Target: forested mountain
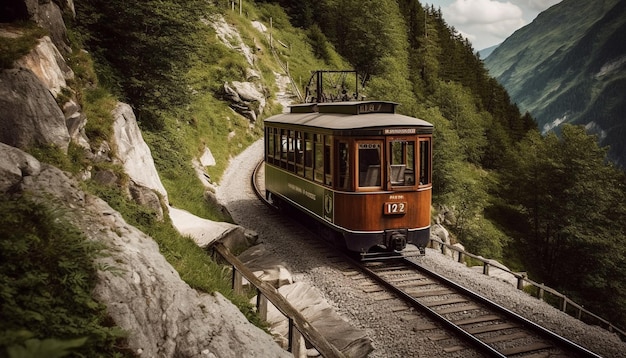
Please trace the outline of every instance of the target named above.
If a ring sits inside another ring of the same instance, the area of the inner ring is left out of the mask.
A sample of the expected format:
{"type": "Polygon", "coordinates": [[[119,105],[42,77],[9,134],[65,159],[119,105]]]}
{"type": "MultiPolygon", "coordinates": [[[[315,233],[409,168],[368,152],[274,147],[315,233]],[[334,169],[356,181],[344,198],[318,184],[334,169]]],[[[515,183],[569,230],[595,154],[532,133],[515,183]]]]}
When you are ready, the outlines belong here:
{"type": "MultiPolygon", "coordinates": [[[[200,96],[221,100],[223,82],[246,79],[245,64],[233,59],[202,30],[202,21],[189,21],[194,18],[207,19],[217,12],[229,16],[228,20],[244,30],[253,19],[273,26],[273,36],[289,46],[276,49],[276,56],[288,64],[293,78],[307,79],[311,70],[322,68],[354,67],[361,75],[368,98],[400,102],[399,111],[434,123],[434,210],[441,214],[457,240],[471,252],[499,259],[564,292],[589,308],[626,326],[626,289],[619,282],[626,282],[626,221],[626,180],[623,174],[604,162],[606,153],[582,128],[564,127],[562,138],[540,136],[532,116],[521,113],[499,82],[490,76],[471,44],[445,22],[439,9],[423,6],[418,0],[287,0],[243,2],[242,16],[221,3],[206,8],[200,2],[158,1],[129,5],[123,0],[95,1],[77,4],[78,26],[88,47],[99,60],[102,76],[138,109],[141,125],[148,131],[145,135],[155,147],[157,164],[166,175],[165,185],[175,186],[175,175],[185,170],[170,157],[181,158],[179,147],[194,149],[207,140],[201,132],[193,136],[198,143],[176,143],[177,133],[170,128],[182,128],[180,116],[194,118],[186,130],[200,132],[205,120],[212,124],[213,142],[232,124],[214,114],[214,107],[198,106],[200,96]],[[174,79],[174,74],[191,74],[174,79]],[[607,299],[615,305],[603,305],[607,299]],[[179,109],[192,108],[191,113],[179,109]]],[[[248,31],[248,41],[258,48],[257,55],[263,81],[270,81],[275,67],[267,42],[248,31]]],[[[591,11],[581,6],[581,22],[589,22],[591,11]]],[[[575,42],[582,49],[594,43],[592,38],[575,42]]],[[[587,60],[588,56],[562,57],[561,61],[587,60]]],[[[610,3],[599,2],[606,13],[610,3]]],[[[605,64],[592,61],[597,70],[605,64]]],[[[549,47],[540,41],[534,47],[549,47]]],[[[570,39],[567,28],[561,34],[570,39]]]]}
{"type": "MultiPolygon", "coordinates": [[[[205,170],[217,182],[231,157],[262,136],[263,118],[279,111],[275,73],[286,72],[276,61],[286,64],[296,84],[307,80],[312,70],[356,68],[368,98],[400,102],[399,112],[426,120],[434,124],[433,177],[434,200],[433,217],[440,219],[467,251],[503,261],[514,269],[528,271],[531,278],[566,292],[570,298],[626,327],[626,180],[624,173],[607,164],[604,150],[578,126],[563,126],[563,136],[541,136],[531,115],[522,114],[502,85],[490,75],[470,43],[444,21],[441,11],[414,0],[305,0],[245,1],[238,12],[227,1],[149,0],[134,3],[123,0],[76,1],[76,19],[69,24],[74,53],[70,61],[77,76],[75,83],[79,104],[90,111],[85,133],[93,142],[110,137],[110,97],[122,100],[133,106],[171,203],[202,217],[209,216],[203,188],[191,163],[209,146],[218,164],[205,170]],[[225,84],[237,81],[260,84],[268,104],[253,124],[233,111],[225,99],[225,84]],[[215,24],[219,19],[242,34],[231,48],[219,40],[215,24]],[[236,50],[240,40],[255,51],[250,62],[236,50]],[[272,29],[273,48],[268,36],[252,26],[252,20],[272,29]]],[[[77,173],[94,163],[71,159],[77,173]]],[[[108,186],[102,196],[110,199],[108,186]]]]}
{"type": "Polygon", "coordinates": [[[491,74],[508,90],[513,101],[517,103],[522,111],[529,111],[536,120],[543,134],[556,129],[563,123],[582,124],[598,136],[602,146],[610,146],[609,157],[622,168],[626,166],[626,71],[626,42],[623,37],[626,32],[626,0],[614,0],[589,1],[581,0],[565,0],[540,14],[532,23],[517,31],[504,42],[484,61],[491,74]]]}

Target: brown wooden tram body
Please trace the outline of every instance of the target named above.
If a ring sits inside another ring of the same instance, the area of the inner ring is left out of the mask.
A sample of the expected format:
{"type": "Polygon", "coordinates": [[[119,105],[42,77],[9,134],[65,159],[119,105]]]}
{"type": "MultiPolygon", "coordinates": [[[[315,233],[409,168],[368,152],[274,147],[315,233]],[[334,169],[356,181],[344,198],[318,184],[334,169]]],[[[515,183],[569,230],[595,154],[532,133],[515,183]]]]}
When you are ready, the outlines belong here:
{"type": "Polygon", "coordinates": [[[352,251],[366,253],[375,247],[397,252],[403,250],[408,242],[423,250],[428,243],[430,232],[430,210],[432,198],[432,125],[423,120],[394,113],[397,103],[377,101],[308,104],[293,106],[290,112],[265,119],[265,182],[267,197],[275,201],[286,202],[313,217],[337,233],[343,245],[352,251]]]}

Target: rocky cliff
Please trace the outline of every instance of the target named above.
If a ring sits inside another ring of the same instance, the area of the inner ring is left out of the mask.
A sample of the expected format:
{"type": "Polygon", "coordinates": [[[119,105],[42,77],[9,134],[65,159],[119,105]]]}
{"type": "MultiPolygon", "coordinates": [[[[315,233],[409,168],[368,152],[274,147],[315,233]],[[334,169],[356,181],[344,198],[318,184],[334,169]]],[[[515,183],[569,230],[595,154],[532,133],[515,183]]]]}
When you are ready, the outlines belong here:
{"type": "MultiPolygon", "coordinates": [[[[97,266],[113,268],[99,271],[95,297],[106,305],[108,313],[116,325],[128,332],[128,346],[138,355],[150,357],[272,357],[291,356],[275,343],[269,335],[249,323],[240,311],[219,293],[209,294],[198,292],[182,281],[175,269],[162,256],[154,240],[129,224],[104,201],[81,190],[80,180],[92,178],[105,182],[116,175],[105,170],[87,171],[75,177],[51,165],[41,162],[25,152],[34,147],[54,147],[66,154],[71,143],[83,148],[88,159],[120,163],[129,179],[126,189],[134,200],[157,211],[162,218],[169,212],[167,193],[160,181],[148,147],[143,140],[130,106],[119,102],[112,114],[115,119],[113,138],[108,142],[93,144],[85,134],[85,125],[89,120],[80,107],[74,95],[61,95],[62,91],[74,93],[68,85],[74,74],[63,58],[70,50],[62,15],[73,15],[72,0],[65,1],[13,2],[12,6],[3,5],[3,21],[32,20],[46,29],[50,36],[43,37],[31,52],[14,63],[13,68],[0,70],[0,182],[1,195],[27,195],[34,200],[51,203],[65,213],[66,219],[78,228],[87,239],[105,244],[109,255],[98,259],[97,266]]],[[[204,234],[209,242],[226,232],[222,223],[213,227],[205,222],[204,234]]],[[[20,31],[4,29],[0,36],[21,36],[20,31]]],[[[178,222],[177,228],[185,231],[185,224],[178,222]]]]}

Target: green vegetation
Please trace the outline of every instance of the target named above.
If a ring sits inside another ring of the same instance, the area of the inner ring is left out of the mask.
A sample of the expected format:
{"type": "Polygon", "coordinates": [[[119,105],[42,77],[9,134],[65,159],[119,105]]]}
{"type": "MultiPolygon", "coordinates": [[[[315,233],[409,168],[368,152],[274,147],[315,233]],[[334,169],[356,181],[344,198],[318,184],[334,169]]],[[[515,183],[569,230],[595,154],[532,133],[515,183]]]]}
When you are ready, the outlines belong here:
{"type": "MultiPolygon", "coordinates": [[[[151,0],[138,4],[117,0],[76,2],[77,17],[70,34],[77,48],[84,46],[93,57],[78,51],[69,59],[76,73],[77,96],[89,118],[87,134],[94,142],[111,139],[111,111],[118,97],[133,105],[172,205],[213,220],[227,220],[203,199],[205,191],[191,164],[208,146],[218,163],[206,171],[218,183],[229,159],[262,136],[262,119],[252,123],[238,115],[222,100],[224,83],[246,80],[249,65],[239,53],[224,46],[206,20],[219,13],[240,32],[244,43],[255,51],[255,68],[270,100],[276,91],[273,72],[283,72],[276,60],[288,68],[294,80],[302,89],[314,69],[356,69],[362,74],[368,98],[400,102],[400,112],[434,123],[434,199],[437,210],[447,211],[454,239],[463,243],[470,252],[501,260],[517,269],[529,270],[534,280],[549,282],[594,311],[625,323],[626,265],[623,245],[626,183],[623,174],[605,163],[606,152],[579,128],[565,128],[563,138],[540,136],[532,118],[512,104],[506,91],[488,74],[469,43],[445,23],[439,10],[422,6],[417,0],[385,1],[333,0],[267,1],[245,2],[242,17],[228,9],[223,2],[213,6],[201,1],[151,0]],[[269,35],[253,29],[250,20],[260,20],[267,26],[271,20],[274,49],[270,47],[269,35]],[[600,299],[610,298],[615,305],[605,305],[600,299]]],[[[245,298],[234,297],[221,268],[189,238],[180,237],[168,221],[156,221],[156,214],[128,200],[118,187],[100,187],[90,182],[87,188],[110,203],[130,223],[155,238],[166,257],[192,287],[208,292],[218,291],[235,300],[250,317],[254,317],[245,298]]],[[[75,173],[91,165],[71,146],[69,159],[50,148],[37,149],[39,157],[75,173]]],[[[263,115],[277,114],[281,106],[270,104],[263,115]]],[[[98,164],[95,169],[121,170],[98,164]]],[[[51,335],[37,335],[41,340],[51,335]]]]}
{"type": "Polygon", "coordinates": [[[96,269],[93,262],[95,258],[106,253],[98,243],[85,239],[80,232],[62,218],[64,214],[56,208],[40,204],[25,198],[10,198],[2,195],[0,202],[0,313],[0,348],[3,352],[7,347],[11,357],[30,356],[49,356],[54,352],[74,352],[83,356],[96,357],[112,357],[133,356],[123,349],[125,333],[112,325],[106,313],[106,307],[94,300],[91,295],[96,283],[96,269]]]}
{"type": "Polygon", "coordinates": [[[570,298],[578,302],[584,302],[586,307],[602,313],[616,322],[626,322],[626,314],[622,308],[626,302],[624,259],[626,254],[623,241],[626,231],[626,225],[623,220],[626,215],[626,179],[624,174],[605,162],[606,148],[599,148],[595,138],[586,134],[583,128],[566,125],[562,128],[562,139],[551,133],[543,139],[535,132],[519,144],[519,151],[512,157],[513,163],[504,180],[508,200],[505,204],[523,225],[516,225],[518,240],[511,246],[523,260],[530,274],[543,278],[547,285],[566,292],[570,298]],[[606,302],[614,303],[606,306],[606,302]]]}

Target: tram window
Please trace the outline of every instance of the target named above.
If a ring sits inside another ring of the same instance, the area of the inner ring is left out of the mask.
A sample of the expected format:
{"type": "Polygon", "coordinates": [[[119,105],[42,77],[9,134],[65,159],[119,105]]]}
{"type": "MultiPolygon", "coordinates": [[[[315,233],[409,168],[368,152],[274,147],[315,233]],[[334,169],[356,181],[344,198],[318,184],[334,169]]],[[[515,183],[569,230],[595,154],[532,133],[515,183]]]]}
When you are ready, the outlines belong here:
{"type": "Polygon", "coordinates": [[[295,158],[297,174],[301,175],[299,176],[304,176],[304,163],[303,141],[304,143],[302,136],[303,136],[302,132],[298,131],[296,132],[295,147],[295,158]]]}
{"type": "Polygon", "coordinates": [[[349,152],[348,143],[344,142],[338,142],[338,164],[339,168],[338,179],[338,187],[341,189],[348,190],[350,187],[349,156],[349,152]]]}
{"type": "Polygon", "coordinates": [[[265,149],[267,152],[267,162],[273,164],[274,162],[274,128],[266,128],[267,144],[267,148],[265,149]]]}
{"type": "Polygon", "coordinates": [[[358,147],[359,171],[359,186],[364,187],[381,186],[381,143],[359,143],[358,147]]]}
{"type": "Polygon", "coordinates": [[[304,158],[305,170],[305,177],[312,180],[313,178],[313,167],[314,163],[313,161],[314,155],[314,150],[313,139],[312,134],[306,132],[305,137],[305,154],[304,158]]]}
{"type": "Polygon", "coordinates": [[[281,167],[286,168],[287,164],[288,146],[288,134],[287,130],[282,129],[284,130],[281,130],[280,139],[280,153],[281,167]]]}
{"type": "Polygon", "coordinates": [[[420,148],[419,175],[420,185],[430,184],[431,182],[430,164],[431,152],[431,141],[427,139],[428,140],[421,140],[419,143],[420,148]]]}
{"type": "Polygon", "coordinates": [[[314,170],[314,180],[320,182],[324,182],[324,149],[323,136],[318,134],[315,137],[315,145],[314,143],[315,148],[314,161],[315,165],[314,170]]]}
{"type": "Polygon", "coordinates": [[[415,165],[415,141],[407,140],[397,140],[389,142],[390,161],[390,165],[389,167],[390,171],[389,175],[390,181],[393,186],[405,186],[414,185],[415,181],[414,177],[415,177],[414,171],[415,165]]]}
{"type": "Polygon", "coordinates": [[[330,145],[331,138],[327,137],[325,137],[326,142],[324,148],[324,162],[325,184],[331,186],[332,186],[332,165],[331,155],[332,151],[331,144],[330,145]]]}
{"type": "Polygon", "coordinates": [[[295,172],[295,164],[294,166],[295,160],[295,131],[291,130],[289,131],[288,144],[288,153],[287,157],[288,161],[288,170],[292,172],[295,172]]]}

